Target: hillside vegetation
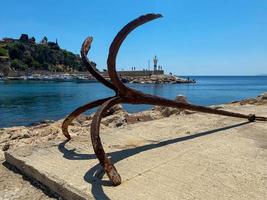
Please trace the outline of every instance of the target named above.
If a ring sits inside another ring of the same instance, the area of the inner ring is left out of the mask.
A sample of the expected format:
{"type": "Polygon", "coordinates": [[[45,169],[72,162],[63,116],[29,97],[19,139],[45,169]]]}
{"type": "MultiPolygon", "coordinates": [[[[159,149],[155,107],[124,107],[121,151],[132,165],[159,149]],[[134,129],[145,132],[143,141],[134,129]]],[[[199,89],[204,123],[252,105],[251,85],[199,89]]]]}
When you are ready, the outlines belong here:
{"type": "Polygon", "coordinates": [[[36,70],[46,70],[54,72],[84,71],[81,60],[79,56],[68,51],[60,48],[57,42],[49,42],[45,36],[39,43],[35,43],[35,37],[29,38],[27,34],[22,34],[19,39],[4,38],[0,42],[0,71],[4,70],[3,68],[9,67],[9,70],[15,71],[36,70]]]}

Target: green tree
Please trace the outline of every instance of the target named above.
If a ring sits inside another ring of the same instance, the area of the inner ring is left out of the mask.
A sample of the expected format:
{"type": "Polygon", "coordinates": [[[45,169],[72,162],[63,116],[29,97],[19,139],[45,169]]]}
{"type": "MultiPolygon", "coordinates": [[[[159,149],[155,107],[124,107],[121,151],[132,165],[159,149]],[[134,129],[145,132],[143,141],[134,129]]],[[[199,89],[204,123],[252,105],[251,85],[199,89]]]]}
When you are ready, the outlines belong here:
{"type": "Polygon", "coordinates": [[[29,68],[38,70],[39,69],[54,71],[70,71],[68,70],[84,71],[85,69],[82,64],[80,56],[72,53],[66,50],[60,49],[57,43],[49,42],[45,36],[42,41],[46,42],[41,44],[36,44],[33,38],[29,38],[29,42],[16,41],[7,43],[3,46],[0,46],[0,55],[8,55],[13,68],[19,70],[23,70],[29,68]]]}
{"type": "Polygon", "coordinates": [[[30,68],[35,69],[33,70],[38,70],[42,69],[42,65],[37,61],[36,60],[32,60],[32,62],[30,64],[30,68]]]}
{"type": "Polygon", "coordinates": [[[0,48],[0,56],[6,56],[4,57],[8,56],[8,51],[5,49],[1,47],[0,48]]]}
{"type": "Polygon", "coordinates": [[[31,65],[31,64],[34,60],[31,55],[31,52],[27,50],[27,51],[24,52],[23,57],[23,62],[29,66],[31,65]]]}
{"type": "Polygon", "coordinates": [[[23,55],[24,52],[26,48],[24,44],[20,42],[16,42],[8,45],[8,49],[9,57],[12,59],[22,59],[23,55]]]}
{"type": "Polygon", "coordinates": [[[22,62],[22,61],[18,59],[15,59],[11,61],[11,67],[16,70],[26,71],[25,70],[29,67],[27,65],[22,62]]]}

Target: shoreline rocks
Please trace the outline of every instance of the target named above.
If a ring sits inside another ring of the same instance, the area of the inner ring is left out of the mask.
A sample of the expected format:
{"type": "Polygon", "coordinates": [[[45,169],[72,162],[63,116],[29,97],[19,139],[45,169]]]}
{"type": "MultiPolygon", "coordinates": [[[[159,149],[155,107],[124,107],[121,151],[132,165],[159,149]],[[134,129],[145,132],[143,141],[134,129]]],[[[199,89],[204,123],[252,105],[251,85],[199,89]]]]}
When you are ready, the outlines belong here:
{"type": "MultiPolygon", "coordinates": [[[[42,122],[33,124],[31,126],[27,126],[13,127],[0,129],[0,149],[5,150],[9,148],[24,145],[40,145],[43,143],[49,142],[56,141],[60,139],[65,139],[62,133],[61,126],[64,119],[56,121],[48,120],[43,120],[42,122]]],[[[105,116],[102,118],[101,125],[101,129],[115,128],[141,122],[164,118],[173,115],[187,114],[183,110],[175,108],[168,108],[164,107],[156,106],[149,110],[141,112],[135,113],[128,113],[120,104],[114,106],[106,112],[105,116]]],[[[84,135],[90,133],[90,127],[93,114],[88,116],[83,114],[79,116],[73,121],[69,127],[70,134],[74,136],[79,135],[84,135]]],[[[187,102],[186,97],[182,96],[177,96],[175,101],[187,102]]]]}
{"type": "MultiPolygon", "coordinates": [[[[37,123],[32,126],[24,126],[4,128],[0,128],[0,148],[2,151],[18,146],[29,145],[38,146],[48,142],[55,142],[64,139],[61,128],[62,123],[63,119],[54,122],[53,121],[45,120],[41,123],[37,123]]],[[[142,122],[155,120],[172,116],[186,115],[191,114],[195,112],[178,108],[171,108],[160,106],[154,106],[152,109],[136,113],[128,113],[121,105],[117,105],[108,110],[105,116],[101,122],[101,129],[110,129],[117,128],[131,124],[142,122]]],[[[69,127],[69,131],[72,136],[84,135],[88,135],[90,131],[91,122],[93,114],[89,115],[81,115],[76,119],[73,122],[69,127]]],[[[267,92],[255,98],[252,98],[226,104],[220,105],[224,108],[233,106],[252,105],[260,105],[267,104],[267,92]]],[[[188,103],[188,101],[186,97],[178,95],[175,100],[179,102],[188,103]]]]}
{"type": "Polygon", "coordinates": [[[242,100],[238,101],[234,101],[227,104],[233,104],[244,105],[248,104],[255,105],[262,105],[267,103],[267,92],[266,92],[262,94],[261,94],[255,98],[249,98],[242,100]]]}
{"type": "Polygon", "coordinates": [[[127,81],[124,82],[134,83],[149,84],[181,84],[185,83],[187,84],[192,83],[196,83],[196,81],[194,79],[192,80],[188,78],[188,79],[181,78],[171,75],[150,75],[152,76],[148,76],[132,77],[126,77],[123,79],[127,81]]]}

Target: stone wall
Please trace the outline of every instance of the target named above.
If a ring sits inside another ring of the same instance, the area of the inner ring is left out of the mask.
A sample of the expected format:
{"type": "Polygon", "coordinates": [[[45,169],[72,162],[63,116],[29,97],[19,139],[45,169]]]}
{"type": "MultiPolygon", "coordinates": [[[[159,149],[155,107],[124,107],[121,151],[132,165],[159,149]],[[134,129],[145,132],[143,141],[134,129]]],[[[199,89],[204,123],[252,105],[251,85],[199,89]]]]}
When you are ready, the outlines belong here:
{"type": "MultiPolygon", "coordinates": [[[[140,76],[149,76],[154,75],[152,74],[159,75],[164,74],[164,70],[158,70],[154,71],[150,70],[151,71],[145,70],[140,71],[142,70],[138,71],[117,71],[118,75],[125,76],[133,77],[140,76]]],[[[106,70],[104,73],[103,71],[104,76],[108,76],[108,72],[106,70]]]]}

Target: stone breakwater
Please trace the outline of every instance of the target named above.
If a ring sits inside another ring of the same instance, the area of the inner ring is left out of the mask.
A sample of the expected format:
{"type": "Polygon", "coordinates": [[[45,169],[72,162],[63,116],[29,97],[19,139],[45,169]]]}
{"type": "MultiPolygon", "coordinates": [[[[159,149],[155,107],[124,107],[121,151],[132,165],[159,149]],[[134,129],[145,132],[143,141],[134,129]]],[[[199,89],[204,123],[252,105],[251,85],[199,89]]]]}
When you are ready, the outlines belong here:
{"type": "Polygon", "coordinates": [[[148,76],[132,77],[125,77],[126,82],[133,83],[150,84],[175,84],[192,83],[196,83],[196,81],[194,79],[192,80],[188,78],[188,79],[181,78],[171,75],[150,75],[152,76],[148,76]]]}

